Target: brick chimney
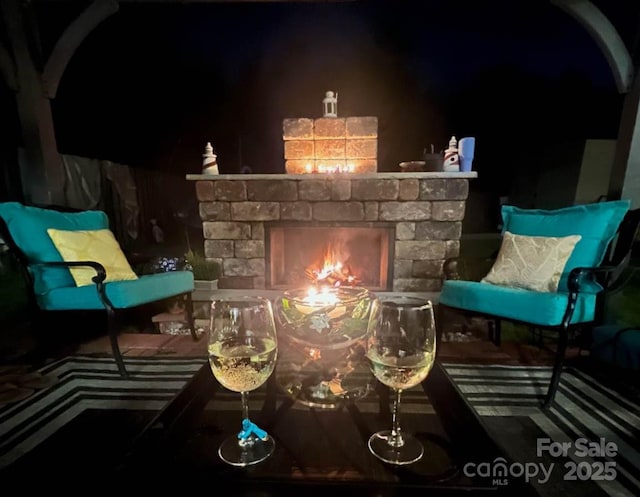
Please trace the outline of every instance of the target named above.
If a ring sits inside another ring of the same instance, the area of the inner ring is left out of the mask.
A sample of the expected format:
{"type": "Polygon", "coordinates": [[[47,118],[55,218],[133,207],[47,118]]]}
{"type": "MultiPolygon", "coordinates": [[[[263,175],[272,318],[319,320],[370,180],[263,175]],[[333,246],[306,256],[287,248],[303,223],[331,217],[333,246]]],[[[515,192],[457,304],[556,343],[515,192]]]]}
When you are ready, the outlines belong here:
{"type": "Polygon", "coordinates": [[[323,117],[315,119],[309,118],[284,118],[283,125],[284,155],[286,172],[292,174],[338,172],[377,172],[378,117],[365,116],[340,118],[323,117]]]}

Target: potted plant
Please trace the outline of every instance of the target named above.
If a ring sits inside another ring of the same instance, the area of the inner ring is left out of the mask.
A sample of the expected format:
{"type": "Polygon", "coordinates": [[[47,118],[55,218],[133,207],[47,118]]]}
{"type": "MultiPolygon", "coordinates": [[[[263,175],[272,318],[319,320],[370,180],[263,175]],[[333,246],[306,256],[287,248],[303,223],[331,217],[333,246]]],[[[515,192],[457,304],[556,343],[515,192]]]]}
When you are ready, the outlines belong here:
{"type": "Polygon", "coordinates": [[[219,263],[207,259],[202,255],[190,249],[185,255],[187,266],[193,272],[196,291],[209,291],[217,289],[217,285],[220,274],[220,267],[219,263]]]}

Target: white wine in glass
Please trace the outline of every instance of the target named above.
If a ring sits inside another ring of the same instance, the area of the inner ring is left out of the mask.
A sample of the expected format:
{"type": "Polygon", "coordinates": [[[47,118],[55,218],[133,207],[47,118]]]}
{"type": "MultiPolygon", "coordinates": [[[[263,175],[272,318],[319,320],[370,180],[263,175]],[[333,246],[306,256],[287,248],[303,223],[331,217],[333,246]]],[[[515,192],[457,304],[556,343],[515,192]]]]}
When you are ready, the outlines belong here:
{"type": "Polygon", "coordinates": [[[391,429],[377,432],[370,437],[368,444],[370,452],[383,461],[395,465],[406,465],[417,461],[423,456],[424,448],[422,444],[414,435],[403,433],[399,420],[401,395],[404,390],[417,386],[426,379],[434,363],[436,350],[436,330],[432,303],[415,297],[392,297],[377,301],[369,323],[366,354],[373,375],[383,384],[390,388],[394,393],[391,429]]]}
{"type": "Polygon", "coordinates": [[[248,296],[214,300],[211,305],[210,326],[208,337],[208,352],[209,362],[213,375],[223,387],[241,394],[242,406],[242,429],[235,435],[224,440],[218,451],[220,458],[233,466],[248,466],[262,461],[273,453],[276,444],[271,436],[252,422],[249,417],[248,394],[263,385],[274,371],[277,357],[277,341],[275,324],[271,302],[265,298],[248,296]]]}

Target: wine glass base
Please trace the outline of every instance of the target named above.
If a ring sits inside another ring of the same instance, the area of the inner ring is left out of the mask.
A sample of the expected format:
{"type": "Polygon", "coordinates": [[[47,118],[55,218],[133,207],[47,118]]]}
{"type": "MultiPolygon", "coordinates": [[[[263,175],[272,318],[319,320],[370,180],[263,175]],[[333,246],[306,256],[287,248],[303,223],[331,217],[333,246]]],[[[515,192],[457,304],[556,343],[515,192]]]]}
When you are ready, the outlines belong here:
{"type": "Polygon", "coordinates": [[[226,439],[219,447],[218,454],[221,459],[227,463],[239,467],[243,467],[259,463],[265,460],[274,452],[275,444],[273,437],[269,436],[266,440],[256,439],[253,444],[244,447],[240,446],[238,438],[234,436],[226,439]]]}
{"type": "Polygon", "coordinates": [[[368,444],[369,449],[372,454],[381,460],[387,463],[397,465],[406,465],[417,461],[423,456],[424,448],[421,442],[416,438],[409,434],[403,434],[402,436],[404,443],[401,447],[393,447],[387,442],[391,436],[391,430],[385,430],[373,434],[369,439],[368,444]]]}

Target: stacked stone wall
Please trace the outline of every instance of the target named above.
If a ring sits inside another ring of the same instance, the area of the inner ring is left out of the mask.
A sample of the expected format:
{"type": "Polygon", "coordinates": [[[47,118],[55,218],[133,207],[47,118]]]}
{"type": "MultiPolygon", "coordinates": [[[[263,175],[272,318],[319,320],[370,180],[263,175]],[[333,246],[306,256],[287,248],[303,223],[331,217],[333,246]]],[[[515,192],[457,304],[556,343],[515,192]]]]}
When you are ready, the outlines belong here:
{"type": "Polygon", "coordinates": [[[203,228],[205,257],[220,263],[222,270],[219,288],[233,288],[260,289],[266,286],[265,272],[266,268],[265,223],[284,221],[304,223],[351,223],[364,222],[395,227],[392,291],[407,292],[440,291],[442,276],[442,267],[446,258],[458,255],[466,201],[469,189],[468,178],[444,177],[404,177],[401,173],[396,175],[371,175],[361,178],[356,175],[270,175],[274,178],[223,175],[196,181],[195,186],[203,228]]]}

